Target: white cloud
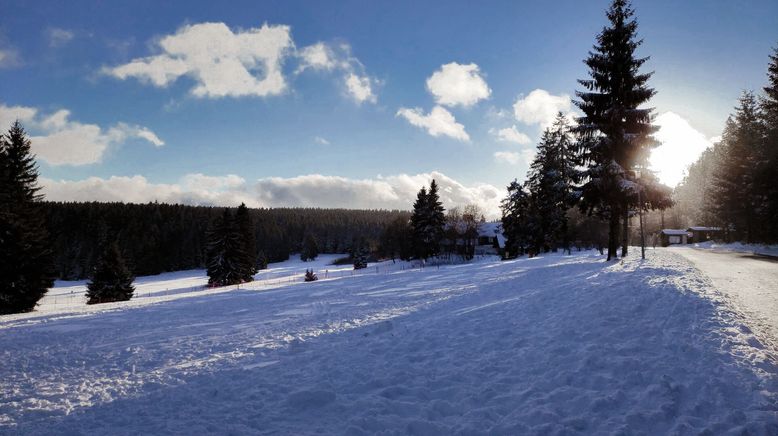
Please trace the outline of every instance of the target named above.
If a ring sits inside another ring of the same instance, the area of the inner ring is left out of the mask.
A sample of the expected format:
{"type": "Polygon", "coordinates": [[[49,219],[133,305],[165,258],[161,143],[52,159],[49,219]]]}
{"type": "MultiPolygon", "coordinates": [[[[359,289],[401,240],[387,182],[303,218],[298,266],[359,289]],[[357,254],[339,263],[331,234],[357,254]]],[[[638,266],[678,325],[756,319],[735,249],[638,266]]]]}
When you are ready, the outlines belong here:
{"type": "Polygon", "coordinates": [[[340,65],[333,50],[326,44],[322,42],[317,43],[303,48],[298,52],[298,56],[300,59],[300,64],[297,70],[298,73],[308,69],[329,71],[340,65]]]}
{"type": "Polygon", "coordinates": [[[516,165],[520,162],[521,158],[520,154],[518,152],[504,151],[498,151],[493,154],[496,161],[501,162],[505,162],[512,165],[516,165]]]}
{"type": "Polygon", "coordinates": [[[404,174],[370,179],[354,179],[316,174],[287,178],[274,177],[260,179],[253,183],[248,183],[237,175],[217,176],[208,176],[201,174],[191,174],[183,177],[178,183],[166,184],[153,184],[143,176],[99,178],[95,177],[77,181],[54,180],[42,178],[41,183],[47,199],[57,201],[121,201],[139,203],[154,201],[190,204],[228,206],[237,206],[242,202],[251,207],[308,207],[377,208],[410,210],[419,188],[429,184],[433,178],[439,183],[441,200],[446,208],[458,205],[477,204],[490,219],[500,217],[499,204],[506,192],[488,184],[476,184],[467,186],[439,172],[411,175],[404,174]]]}
{"type": "Polygon", "coordinates": [[[299,74],[306,70],[325,71],[337,70],[343,73],[342,80],[346,95],[358,104],[366,102],[377,103],[377,98],[374,87],[381,82],[367,75],[364,67],[360,61],[352,55],[350,45],[343,43],[333,45],[322,42],[318,42],[312,45],[300,49],[297,53],[300,63],[295,73],[299,74]]]}
{"type": "Polygon", "coordinates": [[[493,154],[495,160],[499,163],[506,163],[512,165],[518,165],[519,163],[523,163],[528,165],[533,159],[535,155],[536,149],[525,149],[517,152],[509,151],[498,151],[493,154]]]}
{"type": "Polygon", "coordinates": [[[497,130],[493,129],[489,131],[500,141],[513,143],[522,145],[526,145],[532,142],[529,136],[519,131],[515,125],[510,127],[497,130]]]}
{"type": "Polygon", "coordinates": [[[74,32],[65,29],[53,27],[46,30],[46,36],[49,41],[49,46],[54,48],[63,46],[70,42],[75,36],[74,32]]]}
{"type": "Polygon", "coordinates": [[[553,95],[542,89],[535,89],[525,97],[520,96],[513,106],[515,116],[517,120],[526,124],[537,124],[544,128],[550,126],[559,112],[570,113],[572,106],[571,98],[567,95],[553,95]]]}
{"type": "Polygon", "coordinates": [[[330,145],[330,142],[326,139],[320,136],[315,136],[314,138],[314,142],[321,145],[330,145]]]}
{"type": "Polygon", "coordinates": [[[264,24],[260,27],[234,32],[224,23],[202,23],[183,27],[174,34],[163,37],[157,43],[161,51],[159,55],[136,59],[126,64],[103,70],[109,74],[120,79],[133,77],[160,87],[165,86],[185,75],[190,77],[197,83],[190,93],[198,97],[216,97],[263,96],[276,95],[284,92],[287,86],[281,68],[286,54],[294,47],[288,26],[264,24]]]}
{"type": "Polygon", "coordinates": [[[377,99],[376,95],[373,93],[371,79],[366,76],[359,76],[353,73],[349,73],[345,79],[346,88],[348,93],[357,103],[368,102],[375,103],[377,99]]]}
{"type": "Polygon", "coordinates": [[[460,105],[466,107],[473,105],[483,99],[490,97],[491,91],[486,82],[480,74],[478,65],[473,63],[464,65],[453,62],[441,66],[441,69],[433,73],[426,81],[427,88],[434,97],[437,103],[441,105],[452,106],[460,105]]]}
{"type": "Polygon", "coordinates": [[[651,168],[656,171],[661,182],[673,187],[681,181],[688,166],[697,160],[702,152],[713,145],[712,140],[716,137],[709,139],[701,132],[692,127],[687,120],[674,112],[666,112],[659,115],[654,122],[660,127],[654,138],[662,144],[653,150],[650,159],[651,168]]]}
{"type": "Polygon", "coordinates": [[[441,106],[435,106],[430,113],[425,115],[421,108],[400,108],[396,115],[404,118],[413,125],[419,127],[426,129],[429,134],[435,137],[443,135],[462,141],[470,141],[469,135],[466,132],[463,125],[457,122],[453,115],[447,110],[441,106]]]}
{"type": "Polygon", "coordinates": [[[70,120],[70,111],[63,109],[44,116],[35,108],[19,106],[10,107],[0,104],[0,125],[4,131],[17,119],[31,133],[32,150],[38,157],[52,165],[82,165],[100,162],[109,147],[119,145],[132,138],[138,138],[149,142],[158,147],[165,144],[154,132],[145,127],[120,122],[106,129],[94,124],[86,124],[70,120]]]}

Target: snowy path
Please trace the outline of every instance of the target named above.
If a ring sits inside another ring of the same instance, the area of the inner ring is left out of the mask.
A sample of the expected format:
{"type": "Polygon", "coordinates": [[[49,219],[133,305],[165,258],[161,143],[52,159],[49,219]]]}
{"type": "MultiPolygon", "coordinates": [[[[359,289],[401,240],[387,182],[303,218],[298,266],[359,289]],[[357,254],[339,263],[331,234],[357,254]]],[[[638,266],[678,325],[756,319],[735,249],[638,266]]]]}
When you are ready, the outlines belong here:
{"type": "Polygon", "coordinates": [[[611,265],[592,253],[444,267],[296,284],[258,291],[244,290],[191,297],[144,306],[64,317],[55,314],[22,320],[0,318],[0,433],[27,434],[372,434],[621,434],[723,433],[778,434],[777,371],[758,342],[716,292],[709,291],[710,282],[680,255],[659,249],[644,264],[633,258],[611,265]]]}
{"type": "Polygon", "coordinates": [[[772,258],[745,253],[729,251],[718,251],[706,249],[695,249],[688,247],[670,248],[689,260],[708,277],[718,289],[732,299],[732,304],[746,315],[752,328],[778,353],[778,260],[772,258]]]}

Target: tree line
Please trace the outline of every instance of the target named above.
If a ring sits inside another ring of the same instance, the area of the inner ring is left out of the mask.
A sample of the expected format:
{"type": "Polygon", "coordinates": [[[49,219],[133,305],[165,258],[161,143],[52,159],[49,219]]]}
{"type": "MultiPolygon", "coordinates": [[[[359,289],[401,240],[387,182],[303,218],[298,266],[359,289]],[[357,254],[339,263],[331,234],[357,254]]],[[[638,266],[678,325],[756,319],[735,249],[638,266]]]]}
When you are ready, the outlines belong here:
{"type": "Polygon", "coordinates": [[[778,243],[778,138],[778,47],[769,57],[767,73],[767,84],[759,97],[751,91],[743,92],[733,112],[726,121],[721,140],[703,152],[696,162],[689,167],[686,177],[674,191],[677,207],[672,211],[676,225],[702,224],[721,227],[727,240],[738,240],[750,243],[778,243]]]}
{"type": "MultiPolygon", "coordinates": [[[[88,277],[100,254],[100,242],[109,235],[116,240],[131,270],[137,275],[151,275],[163,272],[207,267],[207,236],[210,224],[223,215],[226,208],[157,203],[140,204],[88,202],[84,203],[42,202],[39,207],[44,216],[50,238],[56,276],[62,279],[82,279],[88,277]]],[[[355,238],[363,236],[369,241],[377,242],[385,226],[394,219],[409,216],[407,211],[295,208],[247,209],[253,228],[254,253],[261,264],[287,260],[291,254],[300,252],[307,235],[316,239],[318,251],[325,253],[342,253],[349,252],[355,238]]]]}

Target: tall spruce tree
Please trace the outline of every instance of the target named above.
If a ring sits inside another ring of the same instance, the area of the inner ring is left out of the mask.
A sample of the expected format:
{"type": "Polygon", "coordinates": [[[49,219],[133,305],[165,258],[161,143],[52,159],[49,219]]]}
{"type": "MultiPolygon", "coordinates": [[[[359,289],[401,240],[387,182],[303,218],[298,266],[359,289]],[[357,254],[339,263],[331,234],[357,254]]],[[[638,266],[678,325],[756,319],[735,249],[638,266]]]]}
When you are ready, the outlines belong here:
{"type": "Polygon", "coordinates": [[[725,228],[734,232],[731,236],[750,242],[758,242],[761,238],[758,222],[759,212],[764,209],[764,198],[761,194],[756,180],[757,168],[761,167],[765,159],[763,145],[762,126],[760,122],[759,106],[753,92],[744,92],[741,97],[733,115],[728,121],[723,134],[719,159],[713,173],[712,188],[712,206],[721,223],[725,228]]]}
{"type": "Polygon", "coordinates": [[[245,277],[242,249],[242,241],[232,214],[229,209],[225,208],[222,214],[215,219],[207,236],[208,242],[206,249],[207,263],[207,273],[209,277],[209,285],[216,286],[223,286],[237,284],[243,282],[245,277]]]}
{"type": "Polygon", "coordinates": [[[241,246],[239,252],[240,258],[240,273],[243,281],[248,282],[253,280],[253,276],[257,273],[258,269],[257,259],[256,236],[254,223],[245,204],[241,203],[235,214],[235,224],[240,238],[241,246]]]}
{"type": "Polygon", "coordinates": [[[411,226],[413,238],[413,247],[416,257],[420,259],[425,259],[439,255],[440,250],[440,243],[444,236],[444,231],[446,222],[445,211],[440,200],[436,181],[433,179],[430,185],[429,191],[423,186],[419,192],[415,201],[411,218],[411,226]]]}
{"type": "Polygon", "coordinates": [[[133,282],[134,278],[127,267],[118,247],[118,242],[113,242],[105,245],[98,259],[92,275],[87,286],[87,295],[88,299],[87,304],[92,304],[121,301],[126,301],[132,298],[134,291],[133,282]]]}
{"type": "Polygon", "coordinates": [[[429,217],[429,247],[431,256],[437,256],[440,252],[440,243],[443,238],[446,223],[445,210],[440,199],[438,191],[438,186],[434,178],[431,182],[427,200],[427,206],[429,217]]]}
{"type": "Polygon", "coordinates": [[[778,74],[778,46],[769,57],[770,61],[767,74],[769,83],[764,88],[764,94],[760,102],[762,123],[764,128],[764,161],[760,168],[758,178],[760,189],[764,196],[764,207],[761,224],[765,230],[765,242],[778,242],[778,223],[775,218],[778,214],[778,74]]]}
{"type": "Polygon", "coordinates": [[[5,135],[0,135],[0,314],[31,311],[53,283],[54,275],[53,261],[40,203],[43,197],[39,193],[40,188],[37,184],[38,173],[34,158],[30,150],[31,144],[21,124],[17,120],[5,135]]]}
{"type": "Polygon", "coordinates": [[[422,187],[418,193],[414,204],[410,222],[412,237],[412,244],[414,255],[420,259],[425,259],[429,256],[426,242],[427,236],[428,220],[429,218],[426,212],[428,199],[426,187],[422,187]]]}
{"type": "MultiPolygon", "coordinates": [[[[582,207],[591,212],[595,212],[609,221],[608,260],[615,259],[618,254],[620,218],[628,219],[631,205],[629,191],[634,184],[630,171],[637,167],[645,167],[651,149],[659,144],[650,136],[658,129],[652,125],[652,109],[641,108],[656,92],[646,84],[653,73],[639,73],[640,68],[649,59],[636,57],[635,52],[642,42],[637,36],[637,25],[632,8],[627,0],[614,0],[606,14],[610,24],[597,35],[597,43],[585,61],[589,69],[589,78],[578,81],[586,90],[575,92],[579,99],[575,103],[585,115],[578,119],[577,131],[583,161],[587,166],[586,176],[588,180],[582,189],[583,199],[582,207]]],[[[626,245],[622,251],[626,255],[626,245]]]]}

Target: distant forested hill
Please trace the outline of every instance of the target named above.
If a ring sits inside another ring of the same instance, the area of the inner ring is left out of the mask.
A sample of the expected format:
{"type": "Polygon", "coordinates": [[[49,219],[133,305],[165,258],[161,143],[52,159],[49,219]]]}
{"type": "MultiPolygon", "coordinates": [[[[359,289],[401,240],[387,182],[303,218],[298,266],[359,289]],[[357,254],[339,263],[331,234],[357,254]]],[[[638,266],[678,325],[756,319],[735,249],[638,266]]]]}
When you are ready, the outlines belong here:
{"type": "MultiPolygon", "coordinates": [[[[117,240],[135,275],[148,275],[162,272],[204,267],[206,234],[210,221],[221,213],[224,208],[162,204],[86,203],[45,202],[44,208],[58,275],[61,279],[80,279],[86,277],[96,258],[100,240],[117,240]]],[[[255,226],[257,251],[264,254],[269,262],[286,260],[291,253],[298,252],[306,235],[310,233],[316,238],[320,251],[324,253],[342,253],[347,251],[355,238],[364,237],[375,243],[386,225],[399,216],[409,217],[409,213],[401,211],[296,208],[250,209],[255,226]]]]}

